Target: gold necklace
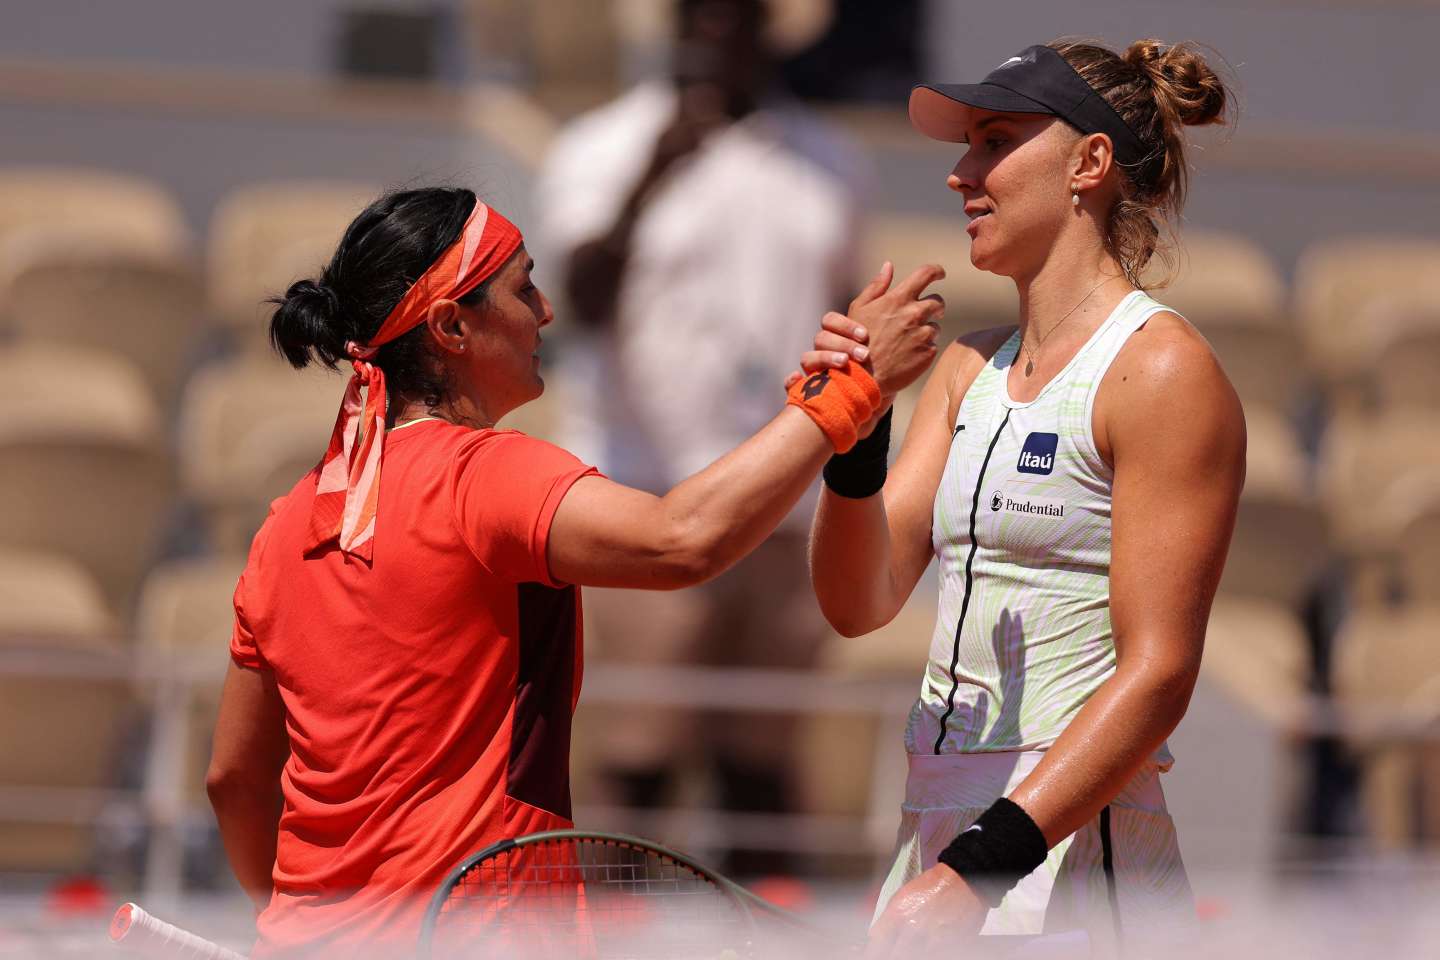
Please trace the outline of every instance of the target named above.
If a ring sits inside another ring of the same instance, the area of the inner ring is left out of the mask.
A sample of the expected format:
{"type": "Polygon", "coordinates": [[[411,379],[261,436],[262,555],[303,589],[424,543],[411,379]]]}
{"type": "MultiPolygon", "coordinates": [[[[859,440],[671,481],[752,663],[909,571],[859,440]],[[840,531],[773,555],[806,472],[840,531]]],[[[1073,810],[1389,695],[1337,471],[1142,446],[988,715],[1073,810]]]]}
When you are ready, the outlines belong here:
{"type": "Polygon", "coordinates": [[[1104,278],[1096,285],[1074,306],[1043,336],[1038,338],[1035,351],[1031,350],[1022,336],[1021,346],[1025,349],[1027,356],[1027,363],[1024,370],[1024,375],[1028,378],[1033,372],[1036,352],[1043,347],[1043,341],[1047,338],[1072,315],[1102,286],[1111,280],[1119,278],[1113,276],[1104,278]]]}

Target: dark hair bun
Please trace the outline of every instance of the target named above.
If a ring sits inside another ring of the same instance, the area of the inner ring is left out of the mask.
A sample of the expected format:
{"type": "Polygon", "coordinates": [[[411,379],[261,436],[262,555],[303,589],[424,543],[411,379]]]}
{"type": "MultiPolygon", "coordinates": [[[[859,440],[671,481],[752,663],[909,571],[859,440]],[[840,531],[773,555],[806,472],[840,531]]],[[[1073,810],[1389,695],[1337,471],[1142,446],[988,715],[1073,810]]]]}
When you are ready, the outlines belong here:
{"type": "MultiPolygon", "coordinates": [[[[299,280],[270,302],[276,305],[270,324],[270,340],[278,352],[297,369],[316,361],[333,369],[347,361],[346,342],[370,343],[407,290],[459,237],[478,200],[471,190],[455,187],[425,187],[386,193],[361,211],[346,229],[332,258],[315,278],[299,280]]],[[[423,324],[382,345],[371,361],[385,373],[388,405],[391,414],[414,401],[434,410],[449,394],[451,388],[443,362],[432,353],[423,324]]],[[[467,303],[479,303],[489,280],[464,298],[467,303]]]]}
{"type": "Polygon", "coordinates": [[[333,367],[345,355],[344,344],[348,338],[342,328],[340,301],[333,289],[321,280],[303,279],[291,284],[283,297],[273,300],[278,305],[271,320],[270,335],[275,348],[296,368],[304,368],[312,359],[333,367]]]}
{"type": "Polygon", "coordinates": [[[1204,125],[1224,122],[1227,100],[1226,87],[1195,46],[1189,43],[1167,45],[1156,39],[1144,39],[1132,43],[1123,56],[1124,60],[1139,70],[1148,79],[1161,112],[1181,124],[1191,126],[1204,125]]]}

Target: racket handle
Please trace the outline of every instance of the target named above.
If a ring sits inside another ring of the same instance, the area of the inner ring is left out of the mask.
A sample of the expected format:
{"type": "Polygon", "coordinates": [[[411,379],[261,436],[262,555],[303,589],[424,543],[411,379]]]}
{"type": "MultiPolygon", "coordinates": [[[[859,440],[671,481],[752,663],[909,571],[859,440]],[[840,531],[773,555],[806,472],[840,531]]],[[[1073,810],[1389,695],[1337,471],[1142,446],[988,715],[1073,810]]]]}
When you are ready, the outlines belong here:
{"type": "Polygon", "coordinates": [[[110,925],[110,937],[113,942],[137,949],[158,958],[190,958],[194,960],[246,960],[241,955],[151,916],[136,904],[127,902],[118,909],[110,925]]]}

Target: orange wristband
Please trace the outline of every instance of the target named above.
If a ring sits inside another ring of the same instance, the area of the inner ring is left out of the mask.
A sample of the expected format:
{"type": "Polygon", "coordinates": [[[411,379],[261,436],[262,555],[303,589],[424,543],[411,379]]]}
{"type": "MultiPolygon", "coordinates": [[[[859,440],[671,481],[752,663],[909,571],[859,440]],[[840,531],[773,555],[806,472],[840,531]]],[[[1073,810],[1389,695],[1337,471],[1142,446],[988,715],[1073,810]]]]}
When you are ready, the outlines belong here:
{"type": "Polygon", "coordinates": [[[878,384],[868,372],[852,361],[843,368],[821,371],[789,387],[787,404],[798,406],[818,425],[831,441],[837,453],[847,453],[857,442],[859,428],[879,410],[883,403],[878,384]]]}

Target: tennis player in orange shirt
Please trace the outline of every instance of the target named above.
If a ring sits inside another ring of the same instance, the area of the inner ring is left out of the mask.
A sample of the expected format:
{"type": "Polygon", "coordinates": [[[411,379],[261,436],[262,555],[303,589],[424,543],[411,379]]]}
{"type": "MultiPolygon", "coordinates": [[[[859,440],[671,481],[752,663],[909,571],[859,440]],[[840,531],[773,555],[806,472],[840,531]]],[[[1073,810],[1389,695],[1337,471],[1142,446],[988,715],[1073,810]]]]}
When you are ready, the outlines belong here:
{"type": "Polygon", "coordinates": [[[944,271],[924,266],[892,289],[889,265],[853,302],[850,317],[868,330],[868,345],[829,357],[830,367],[790,386],[787,404],[760,433],[661,497],[616,485],[556,446],[494,424],[544,391],[537,351],[553,310],[530,276],[533,265],[517,228],[467,190],[435,188],[387,194],[357,216],[318,279],[297,281],[279,301],[270,326],[273,344],[294,365],[352,363],[354,371],[324,460],[271,507],[236,590],[233,641],[207,785],[233,869],[259,910],[256,957],[412,951],[426,899],[454,862],[502,837],[570,825],[568,762],[571,715],[579,693],[582,661],[579,585],[675,590],[714,577],[759,544],[790,510],[832,454],[849,449],[932,362],[941,301],[921,294],[944,271]]]}

